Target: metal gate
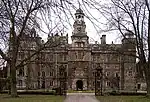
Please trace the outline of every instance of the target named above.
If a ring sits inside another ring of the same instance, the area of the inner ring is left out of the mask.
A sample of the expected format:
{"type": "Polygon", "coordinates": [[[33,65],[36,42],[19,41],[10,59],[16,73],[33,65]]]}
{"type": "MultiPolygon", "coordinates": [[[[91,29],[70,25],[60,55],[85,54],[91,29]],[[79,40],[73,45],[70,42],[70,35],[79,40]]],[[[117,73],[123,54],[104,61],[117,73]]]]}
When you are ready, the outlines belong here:
{"type": "Polygon", "coordinates": [[[102,90],[103,82],[103,77],[102,70],[103,70],[100,66],[96,68],[95,71],[95,95],[98,96],[102,95],[103,94],[102,90]]]}
{"type": "Polygon", "coordinates": [[[65,96],[67,92],[67,87],[66,89],[67,85],[66,87],[67,83],[66,85],[67,79],[67,75],[66,68],[64,66],[60,66],[59,72],[59,76],[60,88],[60,95],[64,95],[65,96]]]}

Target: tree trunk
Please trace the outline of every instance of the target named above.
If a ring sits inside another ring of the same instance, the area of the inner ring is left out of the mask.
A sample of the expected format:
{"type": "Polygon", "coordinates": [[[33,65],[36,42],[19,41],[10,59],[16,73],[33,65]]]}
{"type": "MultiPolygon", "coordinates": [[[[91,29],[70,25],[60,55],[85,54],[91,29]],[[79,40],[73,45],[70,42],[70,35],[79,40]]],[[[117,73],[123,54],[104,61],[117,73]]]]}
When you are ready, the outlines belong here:
{"type": "Polygon", "coordinates": [[[147,95],[146,95],[149,99],[150,97],[150,79],[147,79],[147,95]]]}
{"type": "Polygon", "coordinates": [[[146,89],[147,93],[146,95],[149,99],[150,97],[150,73],[149,64],[145,62],[146,63],[142,63],[142,66],[144,70],[146,83],[147,87],[147,91],[146,89]]]}
{"type": "Polygon", "coordinates": [[[18,97],[17,93],[16,82],[17,84],[16,79],[16,72],[15,63],[11,63],[13,64],[10,66],[10,72],[11,70],[10,76],[11,74],[11,78],[10,83],[11,81],[10,85],[11,83],[11,97],[18,97]]]}
{"type": "Polygon", "coordinates": [[[12,35],[12,37],[10,37],[10,50],[11,48],[10,53],[11,51],[10,56],[11,59],[10,64],[10,77],[11,91],[11,97],[18,97],[17,93],[17,89],[16,84],[17,84],[16,79],[16,63],[18,52],[19,45],[19,41],[16,35],[14,26],[14,24],[10,30],[10,35],[12,35]]]}
{"type": "Polygon", "coordinates": [[[147,85],[147,97],[150,98],[150,65],[149,62],[146,66],[147,70],[147,77],[146,81],[147,85]]]}

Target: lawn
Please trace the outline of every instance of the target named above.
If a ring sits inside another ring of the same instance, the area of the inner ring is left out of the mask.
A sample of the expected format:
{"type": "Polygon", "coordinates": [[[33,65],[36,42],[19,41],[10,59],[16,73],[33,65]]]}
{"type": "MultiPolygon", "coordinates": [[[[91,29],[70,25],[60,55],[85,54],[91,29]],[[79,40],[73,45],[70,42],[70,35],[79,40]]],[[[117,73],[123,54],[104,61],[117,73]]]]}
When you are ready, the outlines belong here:
{"type": "Polygon", "coordinates": [[[150,102],[150,99],[148,99],[144,96],[98,96],[97,99],[101,101],[99,102],[150,102]]]}
{"type": "MultiPolygon", "coordinates": [[[[62,101],[66,98],[64,96],[60,96],[48,95],[19,95],[19,97],[17,98],[12,98],[6,94],[0,94],[0,102],[64,102],[62,101]]],[[[97,99],[101,101],[99,102],[150,102],[150,99],[148,99],[144,96],[98,96],[97,99]]]]}
{"type": "Polygon", "coordinates": [[[0,102],[64,102],[62,101],[66,98],[62,96],[45,95],[19,95],[19,97],[17,98],[12,98],[6,94],[0,94],[0,102]]]}

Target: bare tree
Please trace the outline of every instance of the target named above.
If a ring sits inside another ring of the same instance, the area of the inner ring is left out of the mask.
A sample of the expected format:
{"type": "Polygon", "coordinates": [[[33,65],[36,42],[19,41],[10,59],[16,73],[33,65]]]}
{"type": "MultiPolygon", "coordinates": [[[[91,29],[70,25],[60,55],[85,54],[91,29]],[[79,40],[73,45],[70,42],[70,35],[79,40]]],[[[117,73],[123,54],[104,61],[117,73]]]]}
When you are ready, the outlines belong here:
{"type": "MultiPolygon", "coordinates": [[[[93,6],[97,11],[103,15],[107,23],[105,25],[106,30],[101,30],[106,32],[111,31],[119,31],[123,38],[125,38],[125,35],[124,35],[126,31],[130,32],[131,34],[135,36],[136,42],[135,44],[137,49],[137,56],[134,57],[137,57],[144,72],[146,80],[147,86],[147,96],[150,96],[150,28],[149,30],[150,24],[150,2],[147,0],[142,0],[144,1],[138,0],[109,0],[111,1],[107,2],[103,5],[97,2],[96,4],[93,0],[93,6]]],[[[142,75],[142,72],[141,73],[142,75]]]]}
{"type": "MultiPolygon", "coordinates": [[[[34,28],[42,33],[47,33],[49,34],[55,31],[63,33],[66,28],[65,23],[66,21],[68,24],[69,19],[66,15],[71,12],[70,11],[69,5],[73,8],[74,8],[73,4],[70,2],[66,0],[67,1],[58,0],[54,1],[50,0],[2,0],[0,3],[0,13],[1,11],[0,18],[0,39],[1,43],[0,44],[2,45],[0,48],[0,58],[7,62],[10,68],[10,74],[11,92],[11,96],[13,97],[17,97],[16,78],[16,70],[22,66],[26,65],[26,62],[30,60],[34,56],[42,50],[43,50],[45,46],[43,45],[36,51],[26,58],[24,59],[18,64],[17,61],[18,52],[21,45],[22,36],[24,36],[29,30],[30,32],[30,28],[34,28]],[[45,32],[42,27],[44,24],[47,28],[49,32],[45,32]],[[11,47],[11,55],[9,52],[11,47]],[[62,18],[64,17],[65,19],[62,18]]],[[[57,44],[52,42],[51,47],[57,46],[57,44]]]]}

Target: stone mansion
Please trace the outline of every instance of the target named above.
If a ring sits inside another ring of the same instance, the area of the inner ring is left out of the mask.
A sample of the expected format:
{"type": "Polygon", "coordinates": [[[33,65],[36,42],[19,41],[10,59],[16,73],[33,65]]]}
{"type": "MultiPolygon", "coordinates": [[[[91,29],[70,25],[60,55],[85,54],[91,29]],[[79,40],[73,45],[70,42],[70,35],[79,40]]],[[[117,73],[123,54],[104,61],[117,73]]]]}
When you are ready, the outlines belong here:
{"type": "Polygon", "coordinates": [[[136,58],[128,55],[136,55],[135,39],[131,33],[127,32],[125,34],[126,37],[122,39],[122,44],[106,44],[106,35],[101,35],[101,43],[95,42],[94,44],[90,44],[89,41],[88,32],[86,32],[86,24],[84,20],[84,12],[80,8],[76,10],[75,16],[75,20],[73,25],[73,29],[71,38],[72,42],[70,45],[68,42],[68,35],[58,34],[53,34],[49,35],[46,42],[42,42],[41,38],[38,35],[34,28],[32,29],[30,33],[27,33],[22,36],[21,45],[19,49],[18,58],[17,60],[19,64],[22,60],[22,59],[26,58],[34,53],[39,52],[34,56],[21,68],[17,72],[17,88],[22,89],[28,88],[29,89],[52,89],[60,86],[59,77],[60,79],[60,72],[61,72],[60,68],[65,68],[66,74],[66,84],[68,90],[76,90],[80,89],[87,90],[95,90],[95,69],[99,67],[102,69],[102,86],[103,90],[109,90],[113,88],[124,90],[133,90],[137,87],[136,76],[136,58]],[[44,47],[41,51],[41,49],[44,45],[44,47]]]}

